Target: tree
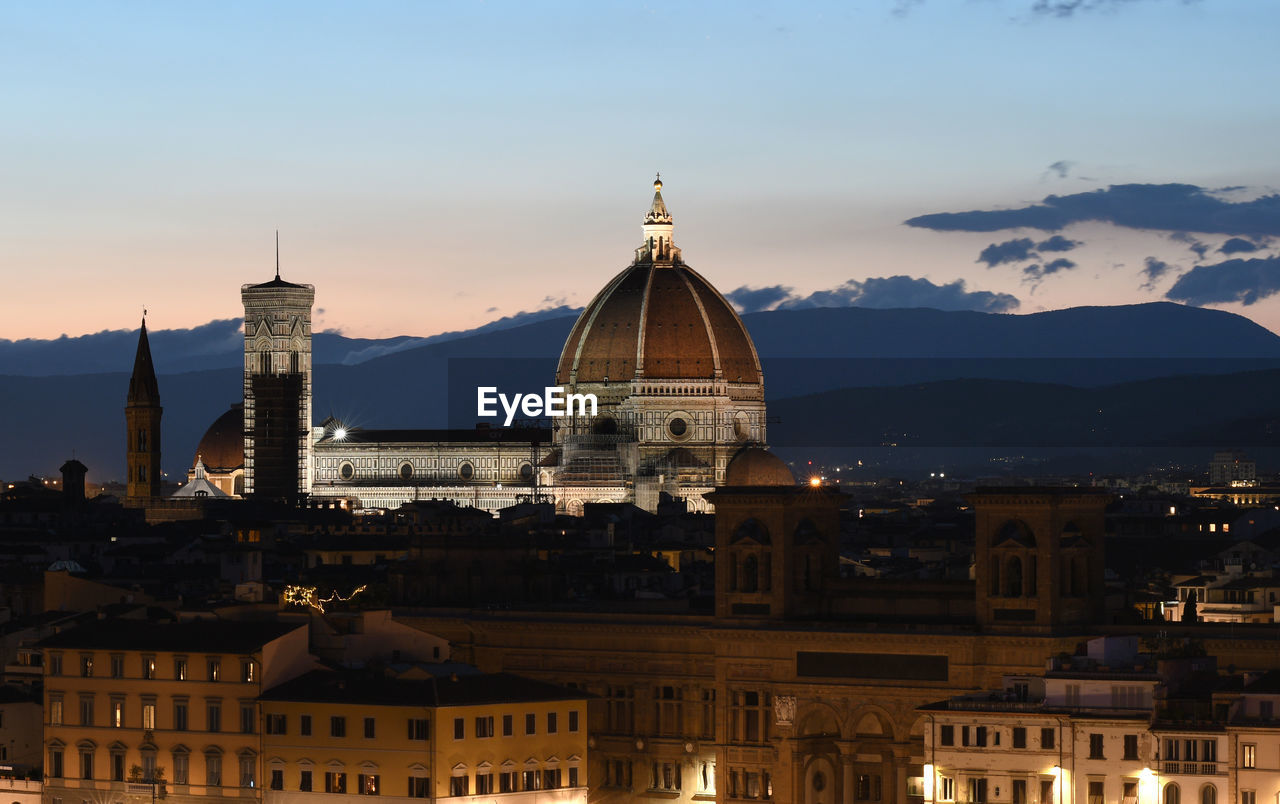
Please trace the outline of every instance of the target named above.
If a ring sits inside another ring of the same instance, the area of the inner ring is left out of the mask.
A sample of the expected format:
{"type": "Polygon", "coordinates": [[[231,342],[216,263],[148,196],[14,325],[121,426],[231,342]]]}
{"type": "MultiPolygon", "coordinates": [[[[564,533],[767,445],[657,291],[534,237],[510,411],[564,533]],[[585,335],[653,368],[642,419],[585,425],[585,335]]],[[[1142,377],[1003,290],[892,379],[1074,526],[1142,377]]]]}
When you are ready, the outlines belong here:
{"type": "Polygon", "coordinates": [[[1198,622],[1197,604],[1197,592],[1193,588],[1189,593],[1186,603],[1183,610],[1182,619],[1182,623],[1194,623],[1198,622]]]}

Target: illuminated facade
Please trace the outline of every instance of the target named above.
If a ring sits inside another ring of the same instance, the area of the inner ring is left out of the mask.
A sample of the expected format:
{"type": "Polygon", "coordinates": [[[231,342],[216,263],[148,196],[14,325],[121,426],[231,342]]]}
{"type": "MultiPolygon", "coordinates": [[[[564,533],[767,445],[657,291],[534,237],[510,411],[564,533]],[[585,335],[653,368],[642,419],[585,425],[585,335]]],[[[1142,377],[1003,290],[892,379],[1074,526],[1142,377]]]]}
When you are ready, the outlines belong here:
{"type": "Polygon", "coordinates": [[[512,676],[458,672],[435,677],[411,667],[396,677],[377,677],[369,673],[315,671],[264,694],[262,704],[267,804],[300,804],[319,794],[378,797],[398,801],[457,799],[510,802],[514,804],[584,804],[587,800],[587,763],[586,698],[579,692],[512,676]]]}

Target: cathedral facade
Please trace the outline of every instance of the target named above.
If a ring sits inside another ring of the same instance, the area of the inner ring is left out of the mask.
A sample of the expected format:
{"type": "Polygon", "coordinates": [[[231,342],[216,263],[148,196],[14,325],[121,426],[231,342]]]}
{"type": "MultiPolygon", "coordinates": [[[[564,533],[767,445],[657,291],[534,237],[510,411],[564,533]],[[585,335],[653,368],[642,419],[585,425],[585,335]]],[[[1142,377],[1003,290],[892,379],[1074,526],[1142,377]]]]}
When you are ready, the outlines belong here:
{"type": "Polygon", "coordinates": [[[493,511],[524,501],[553,501],[558,511],[578,514],[588,502],[632,502],[652,511],[663,492],[684,500],[691,511],[710,509],[703,495],[724,483],[727,461],[744,446],[766,442],[763,373],[749,333],[727,299],[685,263],[673,237],[673,221],[656,180],[652,202],[643,222],[643,241],[630,262],[585,308],[571,332],[557,364],[555,382],[568,393],[596,395],[596,413],[556,419],[552,428],[478,428],[474,431],[355,428],[331,418],[312,427],[311,314],[315,288],[280,279],[242,286],[245,323],[242,454],[238,467],[226,453],[231,428],[214,424],[197,452],[206,480],[226,492],[286,501],[356,508],[393,508],[413,500],[442,499],[493,511]],[[217,455],[216,466],[202,456],[217,455]]]}

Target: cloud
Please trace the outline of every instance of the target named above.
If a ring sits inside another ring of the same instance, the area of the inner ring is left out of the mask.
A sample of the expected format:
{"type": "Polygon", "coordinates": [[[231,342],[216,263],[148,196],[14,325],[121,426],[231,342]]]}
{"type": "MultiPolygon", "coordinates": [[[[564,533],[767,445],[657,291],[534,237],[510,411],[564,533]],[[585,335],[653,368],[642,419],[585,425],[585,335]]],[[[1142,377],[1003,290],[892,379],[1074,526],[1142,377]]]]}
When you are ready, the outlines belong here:
{"type": "Polygon", "coordinates": [[[740,287],[724,295],[743,313],[779,309],[802,309],[820,307],[847,307],[854,306],[883,309],[924,307],[945,310],[968,310],[996,313],[1008,312],[1019,307],[1020,301],[1010,294],[984,291],[967,291],[963,279],[940,285],[927,279],[899,276],[869,278],[864,281],[850,280],[836,287],[803,295],[796,294],[793,288],[777,285],[758,288],[740,287]]]}
{"type": "Polygon", "coordinates": [[[1042,264],[1033,264],[1023,268],[1023,273],[1027,280],[1032,282],[1037,283],[1045,277],[1059,272],[1074,269],[1078,264],[1066,258],[1059,258],[1042,264]]]}
{"type": "Polygon", "coordinates": [[[1280,292],[1280,257],[1247,259],[1233,259],[1215,264],[1196,266],[1178,279],[1164,296],[1169,299],[1199,306],[1208,304],[1238,302],[1247,306],[1280,292]]]}
{"type": "Polygon", "coordinates": [[[1058,178],[1066,178],[1069,173],[1076,163],[1069,160],[1059,160],[1048,165],[1045,172],[1042,176],[1042,180],[1048,178],[1051,173],[1056,174],[1058,178]]]}
{"type": "Polygon", "coordinates": [[[1175,232],[1169,236],[1169,239],[1186,244],[1189,249],[1201,259],[1203,259],[1211,247],[1199,240],[1187,232],[1175,232]]]}
{"type": "Polygon", "coordinates": [[[990,245],[982,250],[977,261],[986,263],[989,268],[1008,262],[1018,262],[1037,257],[1034,250],[1036,246],[1035,242],[1028,238],[1019,238],[999,243],[990,245]]]}
{"type": "Polygon", "coordinates": [[[1233,237],[1224,242],[1218,251],[1223,254],[1250,253],[1258,250],[1260,246],[1247,239],[1237,237],[1233,237]]]}
{"type": "Polygon", "coordinates": [[[1097,221],[1134,229],[1208,233],[1257,237],[1280,235],[1280,195],[1273,194],[1246,201],[1233,202],[1216,197],[1202,187],[1186,184],[1124,184],[1084,193],[1046,196],[1042,202],[1007,210],[979,210],[921,215],[905,221],[906,225],[938,231],[989,232],[1025,228],[1056,232],[1074,223],[1097,221]]]}
{"type": "MultiPolygon", "coordinates": [[[[1102,11],[1111,10],[1136,2],[1138,0],[1035,0],[1031,7],[1031,12],[1035,15],[1062,18],[1069,18],[1080,12],[1102,11]]],[[[1183,0],[1185,4],[1195,0],[1183,0]]]]}
{"type": "Polygon", "coordinates": [[[1152,289],[1156,281],[1166,274],[1173,266],[1152,256],[1145,257],[1145,264],[1141,274],[1145,277],[1146,281],[1139,287],[1142,289],[1152,289]]]}
{"type": "Polygon", "coordinates": [[[1054,235],[1049,238],[1037,244],[1036,248],[1040,251],[1045,252],[1064,252],[1069,251],[1081,245],[1081,241],[1074,241],[1060,235],[1054,235]]]}

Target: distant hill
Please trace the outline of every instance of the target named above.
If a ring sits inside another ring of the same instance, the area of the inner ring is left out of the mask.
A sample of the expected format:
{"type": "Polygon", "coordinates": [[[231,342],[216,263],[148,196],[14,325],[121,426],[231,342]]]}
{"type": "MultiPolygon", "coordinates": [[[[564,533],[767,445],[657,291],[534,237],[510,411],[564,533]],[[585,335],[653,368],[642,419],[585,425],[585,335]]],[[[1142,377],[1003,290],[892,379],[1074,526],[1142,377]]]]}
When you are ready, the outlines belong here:
{"type": "MultiPolygon", "coordinates": [[[[1089,307],[1025,315],[849,308],[772,311],[743,316],[762,356],[771,414],[784,415],[784,427],[773,434],[799,444],[813,436],[808,431],[793,437],[784,430],[798,416],[816,422],[853,418],[879,398],[850,396],[825,408],[824,396],[808,399],[812,415],[787,407],[786,398],[850,388],[870,388],[978,378],[1082,388],[1177,375],[1234,373],[1280,367],[1280,337],[1238,315],[1158,302],[1124,307],[1089,307]]],[[[316,336],[315,413],[318,420],[332,413],[355,425],[378,427],[470,426],[474,421],[474,386],[487,383],[524,391],[548,384],[574,316],[552,315],[541,321],[421,342],[416,339],[360,340],[325,334],[316,336]]],[[[0,342],[0,399],[0,478],[53,472],[73,451],[97,479],[119,478],[123,461],[123,406],[137,332],[121,332],[43,343],[48,351],[12,349],[14,343],[0,342]],[[21,377],[19,354],[41,355],[64,369],[109,362],[112,372],[21,377]]],[[[164,467],[172,476],[184,472],[207,425],[240,397],[241,339],[238,321],[225,321],[152,337],[152,352],[159,367],[163,404],[164,467]]],[[[901,408],[931,420],[963,421],[944,392],[901,408]]],[[[1041,413],[1033,406],[1007,412],[1012,420],[1055,433],[1052,417],[1078,413],[1041,413]]],[[[1243,406],[1252,395],[1244,390],[1205,400],[1205,404],[1243,406]]]]}

